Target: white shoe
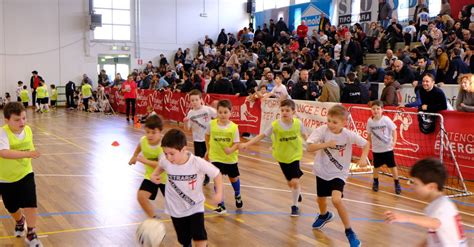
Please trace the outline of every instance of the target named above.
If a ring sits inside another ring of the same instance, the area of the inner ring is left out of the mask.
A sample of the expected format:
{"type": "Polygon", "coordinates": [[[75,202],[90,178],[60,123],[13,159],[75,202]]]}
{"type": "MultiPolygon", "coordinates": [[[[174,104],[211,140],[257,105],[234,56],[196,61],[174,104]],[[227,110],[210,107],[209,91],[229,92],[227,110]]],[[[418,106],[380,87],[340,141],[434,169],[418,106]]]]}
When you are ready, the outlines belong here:
{"type": "Polygon", "coordinates": [[[29,240],[28,238],[25,238],[25,243],[26,241],[27,246],[32,247],[43,247],[42,243],[41,242],[38,238],[36,234],[35,234],[33,238],[34,239],[29,240]]]}

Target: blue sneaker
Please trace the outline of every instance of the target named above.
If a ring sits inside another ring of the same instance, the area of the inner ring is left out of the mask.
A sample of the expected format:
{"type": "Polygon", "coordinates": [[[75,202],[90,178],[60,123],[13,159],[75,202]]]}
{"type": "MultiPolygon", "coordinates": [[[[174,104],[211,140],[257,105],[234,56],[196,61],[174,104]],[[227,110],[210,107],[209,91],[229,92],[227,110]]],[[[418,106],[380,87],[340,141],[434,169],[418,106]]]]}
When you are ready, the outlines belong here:
{"type": "Polygon", "coordinates": [[[296,206],[291,206],[291,217],[296,217],[300,216],[299,208],[296,206]]]}
{"type": "Polygon", "coordinates": [[[318,217],[312,225],[313,229],[320,229],[327,223],[331,221],[334,217],[334,215],[330,212],[328,211],[327,215],[325,219],[324,220],[320,214],[318,217]]]}
{"type": "Polygon", "coordinates": [[[360,241],[355,233],[356,232],[350,231],[352,232],[346,233],[346,235],[350,244],[350,247],[360,247],[361,245],[361,241],[360,241]]]}

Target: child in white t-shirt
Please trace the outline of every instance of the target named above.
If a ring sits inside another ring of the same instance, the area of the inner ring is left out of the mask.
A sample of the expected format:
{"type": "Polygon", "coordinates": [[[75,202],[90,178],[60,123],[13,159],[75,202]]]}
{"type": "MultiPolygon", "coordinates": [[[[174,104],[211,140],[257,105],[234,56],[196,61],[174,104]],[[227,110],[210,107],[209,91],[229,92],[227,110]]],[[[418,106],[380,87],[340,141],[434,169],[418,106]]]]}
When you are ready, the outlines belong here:
{"type": "MultiPolygon", "coordinates": [[[[215,118],[217,114],[215,109],[209,106],[203,105],[202,94],[199,90],[195,89],[189,92],[189,97],[191,104],[192,108],[184,119],[184,126],[186,130],[192,130],[193,139],[194,143],[194,154],[199,157],[203,158],[207,151],[205,139],[206,129],[208,128],[210,121],[215,118]]],[[[209,177],[205,176],[204,185],[207,185],[209,182],[209,177]]]]}
{"type": "Polygon", "coordinates": [[[385,212],[386,222],[391,223],[397,222],[414,224],[428,229],[428,236],[424,243],[418,246],[439,247],[468,247],[468,242],[461,224],[461,218],[457,209],[453,202],[443,194],[443,188],[448,175],[445,168],[444,164],[438,160],[433,158],[426,158],[416,162],[410,172],[410,176],[413,177],[413,185],[414,193],[421,199],[430,203],[425,209],[425,216],[405,214],[388,211],[385,212]]]}
{"type": "Polygon", "coordinates": [[[372,117],[368,119],[367,125],[368,141],[372,144],[373,162],[374,167],[373,174],[373,179],[374,179],[372,188],[376,193],[379,189],[379,184],[378,175],[381,166],[385,165],[390,168],[394,179],[396,195],[401,193],[401,187],[398,178],[398,170],[395,161],[393,148],[396,144],[397,137],[396,126],[391,119],[386,116],[383,116],[383,103],[378,100],[374,101],[370,102],[372,117]]]}
{"type": "Polygon", "coordinates": [[[352,153],[352,144],[364,148],[358,163],[361,166],[367,166],[366,161],[370,146],[367,141],[356,133],[343,127],[347,121],[348,111],[341,105],[335,105],[329,109],[327,117],[327,124],[319,127],[313,131],[307,141],[308,145],[307,152],[316,152],[314,162],[313,171],[316,176],[317,192],[317,200],[320,210],[320,214],[312,225],[314,229],[320,229],[334,218],[333,214],[327,210],[327,205],[326,198],[331,196],[334,207],[336,208],[345,228],[345,233],[351,246],[360,246],[361,242],[351,227],[348,213],[342,202],[342,197],[345,181],[349,175],[352,153]]]}
{"type": "Polygon", "coordinates": [[[273,97],[278,99],[281,101],[291,98],[288,93],[286,86],[282,84],[282,81],[283,79],[281,75],[277,75],[274,80],[275,81],[275,85],[271,91],[271,92],[265,94],[264,97],[265,98],[273,97]]]}
{"type": "Polygon", "coordinates": [[[151,181],[157,184],[160,184],[160,174],[166,171],[168,177],[165,188],[165,213],[169,214],[175,229],[179,243],[184,246],[191,246],[192,241],[194,246],[207,246],[207,234],[204,224],[204,207],[205,197],[202,188],[205,174],[214,179],[215,194],[213,199],[215,203],[222,201],[223,189],[222,176],[217,168],[202,158],[198,157],[187,151],[187,142],[185,134],[181,130],[175,129],[171,129],[163,137],[161,143],[164,153],[159,160],[159,165],[153,172],[151,176],[151,181]]]}

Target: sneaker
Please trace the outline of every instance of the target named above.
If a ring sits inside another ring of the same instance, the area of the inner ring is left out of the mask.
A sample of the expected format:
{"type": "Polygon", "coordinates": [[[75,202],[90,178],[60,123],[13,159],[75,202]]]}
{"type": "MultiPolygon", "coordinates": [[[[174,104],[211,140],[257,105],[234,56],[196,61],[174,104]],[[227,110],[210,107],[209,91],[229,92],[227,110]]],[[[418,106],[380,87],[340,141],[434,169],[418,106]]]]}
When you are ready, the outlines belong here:
{"type": "Polygon", "coordinates": [[[291,206],[291,217],[296,217],[300,216],[299,208],[296,206],[291,206]]]}
{"type": "Polygon", "coordinates": [[[395,186],[395,192],[397,195],[401,194],[401,188],[400,183],[396,183],[395,186]]]}
{"type": "Polygon", "coordinates": [[[322,215],[319,215],[318,217],[312,225],[313,229],[320,229],[327,223],[331,221],[334,217],[334,215],[330,212],[328,211],[327,215],[325,219],[322,218],[322,215]]]}
{"type": "Polygon", "coordinates": [[[346,233],[346,235],[350,244],[350,247],[359,247],[361,246],[361,242],[358,238],[356,234],[352,231],[350,233],[346,233]]]}
{"type": "Polygon", "coordinates": [[[41,247],[43,246],[41,242],[38,238],[36,234],[37,233],[31,233],[33,234],[28,234],[28,235],[25,239],[27,246],[32,247],[41,247]]]}
{"type": "Polygon", "coordinates": [[[204,182],[203,180],[203,184],[205,187],[208,183],[209,185],[210,180],[209,176],[205,175],[204,182]]]}
{"type": "Polygon", "coordinates": [[[130,122],[130,120],[127,116],[126,121],[129,122],[130,122]]]}
{"type": "Polygon", "coordinates": [[[379,182],[374,180],[372,188],[373,191],[377,192],[379,189],[379,182]]]}
{"type": "Polygon", "coordinates": [[[243,204],[243,202],[241,196],[242,195],[237,195],[239,196],[235,196],[235,201],[237,209],[238,208],[242,208],[243,204]]]}
{"type": "Polygon", "coordinates": [[[15,237],[22,237],[26,235],[26,221],[23,215],[23,224],[16,224],[15,227],[15,237]]]}
{"type": "Polygon", "coordinates": [[[298,198],[298,202],[302,202],[302,195],[300,194],[298,198]]]}
{"type": "Polygon", "coordinates": [[[217,214],[221,215],[227,213],[225,206],[221,204],[218,204],[217,208],[214,209],[214,212],[217,214]]]}

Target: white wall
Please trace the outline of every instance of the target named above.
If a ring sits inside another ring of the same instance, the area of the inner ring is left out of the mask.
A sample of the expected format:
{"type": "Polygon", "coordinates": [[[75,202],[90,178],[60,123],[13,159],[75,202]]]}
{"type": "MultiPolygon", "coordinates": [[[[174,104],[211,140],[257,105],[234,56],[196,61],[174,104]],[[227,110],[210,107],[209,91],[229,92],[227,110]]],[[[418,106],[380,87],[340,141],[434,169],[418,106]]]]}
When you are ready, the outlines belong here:
{"type": "Polygon", "coordinates": [[[140,27],[140,54],[144,62],[151,60],[157,64],[159,55],[161,53],[168,57],[168,62],[172,63],[172,59],[176,50],[180,47],[184,49],[188,47],[196,51],[198,41],[202,42],[206,34],[215,41],[221,29],[225,28],[226,33],[231,32],[235,33],[249,24],[249,17],[246,11],[246,0],[141,0],[140,27]],[[204,12],[203,1],[205,1],[205,11],[208,17],[200,17],[200,13],[204,12]]]}
{"type": "MultiPolygon", "coordinates": [[[[36,69],[48,84],[64,85],[67,81],[72,80],[79,84],[83,73],[87,73],[97,86],[97,57],[101,54],[131,54],[131,68],[138,67],[134,49],[135,43],[134,27],[132,27],[132,41],[124,43],[93,42],[88,26],[88,0],[0,0],[0,93],[2,97],[8,91],[14,99],[17,80],[21,80],[29,86],[30,72],[36,69]],[[114,51],[110,48],[115,44],[119,46],[126,45],[130,47],[130,51],[114,51]]],[[[196,49],[197,41],[202,39],[205,33],[215,40],[221,28],[225,28],[227,32],[236,32],[244,26],[248,25],[248,16],[245,12],[245,0],[140,0],[140,41],[137,45],[138,53],[144,62],[152,60],[157,64],[159,53],[165,53],[170,63],[178,47],[196,49]],[[203,12],[203,1],[205,2],[207,17],[200,17],[199,14],[203,12]]],[[[132,24],[136,23],[132,15],[132,24]]],[[[132,13],[134,4],[132,0],[132,13]]]]}

